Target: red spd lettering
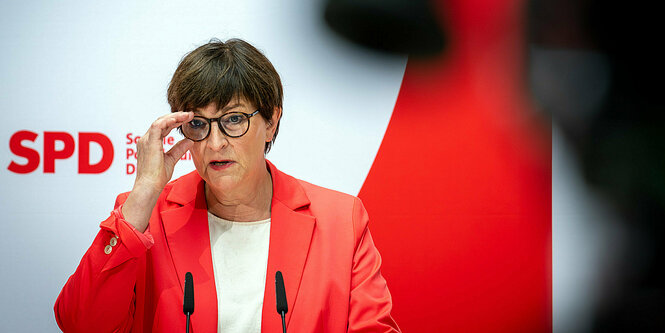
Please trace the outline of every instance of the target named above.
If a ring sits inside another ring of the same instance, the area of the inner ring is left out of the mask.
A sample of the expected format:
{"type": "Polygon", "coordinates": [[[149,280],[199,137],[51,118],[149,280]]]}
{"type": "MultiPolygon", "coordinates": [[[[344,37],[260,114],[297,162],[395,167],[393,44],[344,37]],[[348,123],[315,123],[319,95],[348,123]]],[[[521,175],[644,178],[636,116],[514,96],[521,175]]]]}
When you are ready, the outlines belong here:
{"type": "Polygon", "coordinates": [[[30,131],[23,130],[17,132],[10,138],[10,142],[9,144],[11,152],[17,156],[28,159],[26,164],[19,164],[13,161],[12,160],[7,169],[15,173],[24,174],[35,171],[39,167],[40,161],[40,156],[39,152],[31,148],[22,145],[23,141],[29,141],[34,142],[38,136],[38,134],[30,131]]]}
{"type": "MultiPolygon", "coordinates": [[[[112,164],[114,156],[114,151],[112,143],[108,137],[102,133],[90,132],[82,132],[78,134],[79,153],[78,160],[78,173],[87,174],[101,173],[109,169],[112,164]],[[93,143],[99,145],[102,151],[102,156],[99,162],[93,163],[90,162],[90,148],[93,143]]],[[[43,173],[55,173],[55,168],[56,160],[62,160],[70,158],[74,155],[76,144],[74,137],[66,132],[44,132],[43,147],[43,173]]],[[[25,130],[14,133],[11,137],[9,144],[12,153],[27,160],[26,164],[20,164],[12,160],[6,169],[12,172],[22,174],[30,173],[36,170],[39,166],[41,157],[40,152],[24,145],[25,141],[35,142],[38,137],[37,133],[25,130]]]]}
{"type": "Polygon", "coordinates": [[[78,160],[79,173],[88,174],[101,173],[107,170],[111,165],[113,161],[114,153],[112,142],[104,135],[100,133],[93,133],[79,133],[79,162],[78,160]],[[102,158],[97,164],[90,164],[90,144],[94,142],[98,144],[102,149],[102,158]]]}
{"type": "Polygon", "coordinates": [[[67,159],[73,155],[75,148],[74,138],[68,133],[64,132],[44,132],[44,173],[55,173],[55,159],[67,159]],[[61,141],[64,145],[62,150],[56,150],[56,141],[61,141]]]}

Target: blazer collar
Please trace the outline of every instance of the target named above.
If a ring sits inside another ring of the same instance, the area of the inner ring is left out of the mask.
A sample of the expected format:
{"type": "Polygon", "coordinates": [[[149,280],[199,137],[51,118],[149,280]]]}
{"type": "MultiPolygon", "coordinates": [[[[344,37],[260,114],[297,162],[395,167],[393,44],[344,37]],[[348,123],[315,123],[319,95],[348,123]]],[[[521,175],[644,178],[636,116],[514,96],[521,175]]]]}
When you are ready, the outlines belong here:
{"type": "MultiPolygon", "coordinates": [[[[207,217],[207,208],[203,181],[196,170],[176,180],[166,199],[181,206],[166,210],[160,212],[169,249],[179,280],[182,293],[185,272],[192,272],[195,284],[196,313],[192,317],[192,332],[210,332],[217,331],[217,302],[207,217]]],[[[289,311],[286,316],[287,326],[293,312],[316,221],[306,208],[310,205],[310,201],[298,180],[281,172],[270,162],[265,160],[273,181],[273,196],[271,204],[271,225],[269,251],[262,314],[262,332],[272,332],[281,330],[281,317],[276,313],[275,300],[275,273],[280,270],[284,276],[289,311]]]]}

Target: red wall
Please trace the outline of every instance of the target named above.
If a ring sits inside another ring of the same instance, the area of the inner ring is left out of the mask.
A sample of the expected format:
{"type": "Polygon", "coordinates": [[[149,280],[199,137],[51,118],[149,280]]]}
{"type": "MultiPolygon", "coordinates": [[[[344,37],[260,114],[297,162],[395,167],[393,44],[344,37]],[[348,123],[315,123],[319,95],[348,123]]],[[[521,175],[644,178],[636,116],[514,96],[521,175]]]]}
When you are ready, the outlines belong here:
{"type": "Polygon", "coordinates": [[[395,318],[405,332],[549,332],[552,326],[551,203],[551,138],[549,121],[532,108],[525,89],[525,59],[522,1],[455,0],[439,4],[440,13],[450,40],[448,51],[436,60],[409,60],[392,117],[375,161],[359,195],[370,213],[372,233],[384,260],[382,269],[393,295],[395,318]]]}

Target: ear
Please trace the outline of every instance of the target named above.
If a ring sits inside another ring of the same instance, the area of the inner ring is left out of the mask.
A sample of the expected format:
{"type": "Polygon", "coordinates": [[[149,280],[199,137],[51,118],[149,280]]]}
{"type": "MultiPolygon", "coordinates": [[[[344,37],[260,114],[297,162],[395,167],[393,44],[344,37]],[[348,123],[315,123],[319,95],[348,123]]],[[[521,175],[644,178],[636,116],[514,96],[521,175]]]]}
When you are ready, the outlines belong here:
{"type": "Polygon", "coordinates": [[[266,143],[267,142],[271,141],[274,136],[282,114],[282,109],[279,107],[275,107],[274,110],[273,114],[270,120],[267,124],[268,135],[266,139],[266,143]]]}

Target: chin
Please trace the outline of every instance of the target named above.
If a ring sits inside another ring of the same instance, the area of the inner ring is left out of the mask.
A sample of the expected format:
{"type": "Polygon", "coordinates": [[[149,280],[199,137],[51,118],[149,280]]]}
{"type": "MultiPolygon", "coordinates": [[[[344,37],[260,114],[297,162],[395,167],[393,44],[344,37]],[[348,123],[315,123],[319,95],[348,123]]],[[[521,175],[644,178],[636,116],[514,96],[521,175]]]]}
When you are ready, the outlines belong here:
{"type": "Polygon", "coordinates": [[[228,190],[234,189],[240,182],[240,178],[236,175],[216,175],[212,177],[209,176],[204,178],[207,184],[212,187],[217,189],[228,190]]]}

